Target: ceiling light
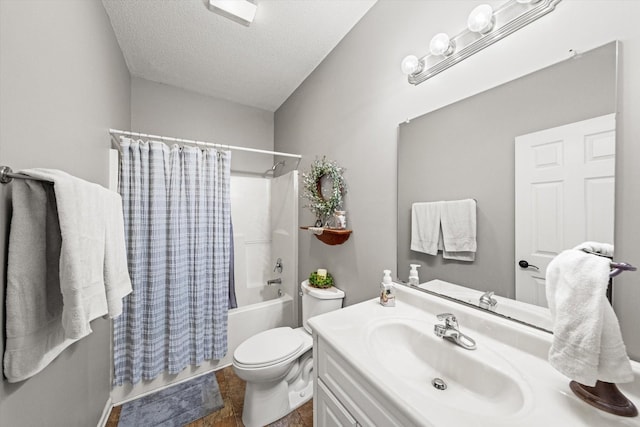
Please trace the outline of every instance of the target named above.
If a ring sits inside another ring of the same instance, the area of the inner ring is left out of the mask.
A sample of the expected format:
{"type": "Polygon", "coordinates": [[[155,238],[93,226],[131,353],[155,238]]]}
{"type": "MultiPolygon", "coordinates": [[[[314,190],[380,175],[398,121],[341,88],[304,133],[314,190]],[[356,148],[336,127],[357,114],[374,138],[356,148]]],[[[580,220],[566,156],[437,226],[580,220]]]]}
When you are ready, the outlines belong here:
{"type": "Polygon", "coordinates": [[[248,26],[252,23],[256,13],[257,5],[249,0],[208,0],[209,8],[212,11],[244,25],[248,26]]]}
{"type": "Polygon", "coordinates": [[[446,33],[437,33],[432,39],[430,43],[430,51],[432,55],[448,56],[452,54],[455,48],[449,37],[446,33]]]}
{"type": "Polygon", "coordinates": [[[484,34],[488,32],[492,29],[494,25],[493,8],[488,4],[480,5],[473,9],[468,18],[467,25],[469,31],[477,33],[484,34]]]}

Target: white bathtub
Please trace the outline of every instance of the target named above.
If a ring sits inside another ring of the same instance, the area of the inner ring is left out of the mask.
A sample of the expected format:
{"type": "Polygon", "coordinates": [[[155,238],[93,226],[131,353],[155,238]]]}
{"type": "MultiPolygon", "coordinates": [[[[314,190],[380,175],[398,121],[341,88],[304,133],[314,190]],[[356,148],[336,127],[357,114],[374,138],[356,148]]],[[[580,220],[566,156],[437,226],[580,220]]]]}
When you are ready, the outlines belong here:
{"type": "Polygon", "coordinates": [[[134,386],[127,384],[113,388],[111,394],[111,403],[115,406],[203,374],[231,365],[234,351],[244,340],[257,333],[269,329],[282,326],[295,327],[297,318],[294,309],[293,299],[290,295],[286,294],[275,299],[230,310],[228,317],[228,351],[226,356],[218,361],[206,361],[199,367],[192,366],[175,375],[162,374],[152,381],[142,381],[134,386]]]}
{"type": "Polygon", "coordinates": [[[221,367],[231,365],[232,361],[233,353],[238,346],[248,338],[262,331],[281,326],[296,327],[297,316],[294,316],[294,306],[292,296],[285,294],[282,296],[271,300],[253,304],[245,307],[240,307],[229,311],[228,340],[228,353],[219,363],[216,367],[221,367]]]}

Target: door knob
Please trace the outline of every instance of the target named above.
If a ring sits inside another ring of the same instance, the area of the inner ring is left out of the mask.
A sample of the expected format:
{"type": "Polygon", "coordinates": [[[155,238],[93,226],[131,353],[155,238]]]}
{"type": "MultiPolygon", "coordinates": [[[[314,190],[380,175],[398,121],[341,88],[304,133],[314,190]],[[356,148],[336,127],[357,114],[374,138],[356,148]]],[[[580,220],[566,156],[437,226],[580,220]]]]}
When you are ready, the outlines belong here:
{"type": "Polygon", "coordinates": [[[524,269],[529,268],[533,268],[537,270],[539,270],[539,268],[537,266],[530,264],[525,260],[520,260],[518,263],[519,266],[524,269]]]}

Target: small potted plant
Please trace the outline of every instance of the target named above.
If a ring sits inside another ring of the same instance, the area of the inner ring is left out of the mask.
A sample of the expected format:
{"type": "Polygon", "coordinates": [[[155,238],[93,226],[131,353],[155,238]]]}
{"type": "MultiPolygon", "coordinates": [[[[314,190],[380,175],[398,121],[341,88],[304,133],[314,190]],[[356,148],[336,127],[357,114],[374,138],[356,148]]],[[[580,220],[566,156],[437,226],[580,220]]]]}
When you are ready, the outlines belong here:
{"type": "Polygon", "coordinates": [[[325,274],[320,274],[319,275],[317,271],[313,271],[309,277],[308,282],[310,286],[318,288],[329,288],[333,286],[334,282],[333,277],[329,273],[325,271],[325,274]]]}

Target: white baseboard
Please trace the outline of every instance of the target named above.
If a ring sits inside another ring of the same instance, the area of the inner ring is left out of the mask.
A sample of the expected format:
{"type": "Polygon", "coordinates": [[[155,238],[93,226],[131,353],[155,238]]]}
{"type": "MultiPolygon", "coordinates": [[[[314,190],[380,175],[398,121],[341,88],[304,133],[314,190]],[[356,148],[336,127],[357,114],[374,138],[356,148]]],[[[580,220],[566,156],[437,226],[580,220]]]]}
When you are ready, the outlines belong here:
{"type": "Polygon", "coordinates": [[[107,423],[109,416],[114,405],[113,404],[111,398],[109,398],[106,402],[100,419],[97,425],[97,427],[105,427],[107,423]]]}

